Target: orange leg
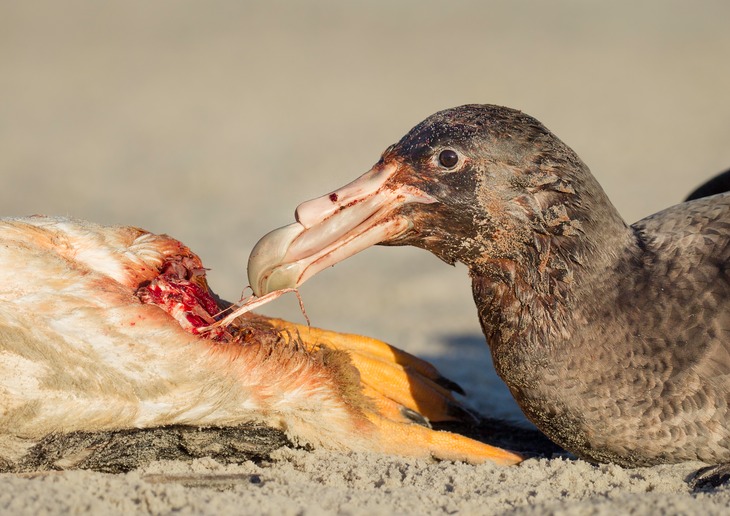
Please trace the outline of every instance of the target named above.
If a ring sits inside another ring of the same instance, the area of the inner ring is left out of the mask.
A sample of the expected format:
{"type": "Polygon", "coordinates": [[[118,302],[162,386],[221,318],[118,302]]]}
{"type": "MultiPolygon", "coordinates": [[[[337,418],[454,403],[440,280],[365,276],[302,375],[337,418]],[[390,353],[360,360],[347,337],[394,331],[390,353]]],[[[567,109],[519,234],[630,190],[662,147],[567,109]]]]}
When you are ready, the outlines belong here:
{"type": "Polygon", "coordinates": [[[441,459],[465,461],[475,463],[490,461],[503,465],[511,465],[523,460],[519,455],[453,433],[431,430],[427,421],[468,420],[474,418],[454,397],[448,386],[455,385],[442,377],[435,367],[423,360],[378,340],[353,334],[346,334],[310,327],[276,319],[267,320],[281,331],[285,331],[298,338],[309,351],[321,346],[347,351],[354,366],[359,370],[363,393],[373,402],[373,410],[364,409],[364,415],[375,428],[374,435],[379,449],[386,453],[416,456],[431,456],[441,459]]]}
{"type": "Polygon", "coordinates": [[[376,339],[353,334],[340,333],[293,323],[278,319],[267,320],[278,329],[299,337],[306,347],[310,350],[317,346],[324,346],[348,352],[354,366],[360,371],[361,383],[370,388],[367,393],[372,397],[375,393],[409,409],[416,411],[432,421],[472,420],[470,414],[454,397],[449,387],[459,387],[444,378],[433,365],[415,356],[376,339]]]}

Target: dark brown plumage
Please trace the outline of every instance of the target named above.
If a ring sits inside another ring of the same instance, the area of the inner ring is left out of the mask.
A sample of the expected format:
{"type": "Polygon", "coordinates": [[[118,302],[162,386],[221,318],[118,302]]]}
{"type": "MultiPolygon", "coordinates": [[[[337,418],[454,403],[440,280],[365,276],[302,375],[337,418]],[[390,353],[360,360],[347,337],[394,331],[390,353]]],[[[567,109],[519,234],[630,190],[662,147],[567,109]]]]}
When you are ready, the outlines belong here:
{"type": "Polygon", "coordinates": [[[726,172],[721,173],[704,183],[689,194],[685,200],[688,201],[710,196],[730,191],[730,170],[724,171],[726,172]]]}
{"type": "Polygon", "coordinates": [[[264,240],[259,249],[278,249],[278,255],[267,258],[254,254],[252,283],[260,292],[299,284],[321,269],[366,247],[380,230],[380,244],[411,245],[427,249],[448,263],[463,262],[468,266],[481,324],[490,346],[496,369],[527,416],[554,441],[587,460],[637,466],[693,460],[716,464],[730,461],[730,276],[730,193],[676,205],[631,225],[625,223],[587,167],[576,154],[535,119],[515,110],[491,105],[469,105],[438,112],[411,130],[402,140],[387,150],[371,171],[353,183],[325,197],[304,203],[297,210],[297,224],[264,240]]]}

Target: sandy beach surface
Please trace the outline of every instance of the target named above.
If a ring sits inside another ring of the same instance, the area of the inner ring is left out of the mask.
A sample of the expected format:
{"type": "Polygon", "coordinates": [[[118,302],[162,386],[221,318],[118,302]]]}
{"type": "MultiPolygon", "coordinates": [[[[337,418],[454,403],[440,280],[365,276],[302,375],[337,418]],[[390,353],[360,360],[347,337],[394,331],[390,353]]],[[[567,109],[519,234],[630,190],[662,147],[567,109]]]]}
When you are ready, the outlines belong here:
{"type": "MultiPolygon", "coordinates": [[[[0,2],[0,200],[3,216],[66,215],[106,223],[134,225],[180,238],[204,259],[213,289],[227,299],[237,299],[246,283],[245,264],[252,246],[266,231],[291,222],[297,203],[339,187],[371,167],[381,152],[419,121],[439,109],[467,103],[494,103],[518,108],[538,118],[583,157],[629,223],[678,202],[697,185],[730,165],[730,3],[719,1],[511,2],[368,1],[261,2],[172,0],[95,2],[46,0],[33,2],[0,2]]],[[[512,468],[282,449],[265,463],[223,466],[211,460],[182,463],[158,463],[122,476],[79,471],[21,476],[0,474],[0,512],[8,514],[103,513],[377,514],[590,514],[643,513],[726,514],[730,508],[730,487],[692,494],[683,479],[701,464],[625,469],[564,458],[532,459],[512,468]]],[[[490,365],[488,349],[480,332],[465,267],[448,267],[429,254],[410,248],[373,248],[321,274],[300,290],[313,325],[378,337],[432,361],[468,391],[467,403],[480,412],[527,424],[490,365]]],[[[262,312],[303,322],[295,299],[281,298],[262,312]]]]}

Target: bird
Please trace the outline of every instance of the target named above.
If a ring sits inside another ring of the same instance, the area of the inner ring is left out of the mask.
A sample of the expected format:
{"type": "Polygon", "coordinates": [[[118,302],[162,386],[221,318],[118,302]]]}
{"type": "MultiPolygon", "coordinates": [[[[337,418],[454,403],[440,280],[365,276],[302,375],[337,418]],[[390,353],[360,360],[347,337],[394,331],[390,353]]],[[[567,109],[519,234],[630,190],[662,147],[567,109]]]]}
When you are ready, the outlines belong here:
{"type": "Polygon", "coordinates": [[[727,170],[717,175],[694,190],[685,198],[685,201],[689,201],[725,192],[730,191],[730,170],[727,170]]]}
{"type": "Polygon", "coordinates": [[[217,431],[200,453],[226,445],[237,449],[244,458],[257,450],[258,441],[246,443],[246,432],[231,436],[236,429],[264,428],[294,444],[343,451],[366,451],[474,462],[517,463],[522,456],[452,433],[432,429],[428,420],[461,420],[467,412],[451,393],[459,387],[442,377],[432,365],[383,342],[356,335],[339,333],[249,313],[226,326],[214,326],[229,304],[221,300],[208,288],[205,268],[197,255],[175,238],[128,226],[110,226],[62,217],[35,216],[0,219],[0,470],[17,471],[87,468],[122,472],[142,465],[145,458],[171,458],[172,449],[186,447],[209,431],[217,431]],[[155,454],[154,443],[163,442],[166,435],[182,441],[166,440],[165,451],[155,454]],[[147,436],[145,448],[130,444],[139,435],[147,436]]]}
{"type": "Polygon", "coordinates": [[[497,372],[526,416],[554,442],[586,461],[633,467],[693,461],[721,467],[730,461],[730,194],[721,193],[678,204],[631,224],[625,222],[587,166],[576,153],[536,119],[520,111],[502,106],[471,104],[436,112],[414,127],[401,140],[387,148],[371,170],[345,186],[296,207],[294,223],[267,234],[255,246],[249,260],[249,280],[257,296],[282,288],[295,288],[319,272],[372,245],[409,245],[428,250],[447,264],[466,264],[479,319],[497,372]]]}

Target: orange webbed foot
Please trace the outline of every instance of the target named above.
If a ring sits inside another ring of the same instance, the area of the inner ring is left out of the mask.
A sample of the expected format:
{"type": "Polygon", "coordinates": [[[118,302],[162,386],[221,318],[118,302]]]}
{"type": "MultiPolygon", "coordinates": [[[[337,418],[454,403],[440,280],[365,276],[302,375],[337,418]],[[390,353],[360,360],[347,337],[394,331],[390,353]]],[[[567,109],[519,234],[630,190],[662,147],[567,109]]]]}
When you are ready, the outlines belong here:
{"type": "Polygon", "coordinates": [[[408,353],[376,339],[353,334],[340,333],[270,318],[266,321],[280,331],[289,333],[310,351],[322,346],[347,352],[353,365],[359,370],[363,393],[372,406],[363,410],[365,417],[373,426],[378,449],[386,453],[416,456],[432,456],[440,459],[464,461],[474,463],[489,461],[502,465],[516,464],[523,459],[519,455],[449,432],[432,430],[428,421],[475,421],[474,416],[452,395],[452,390],[463,393],[457,385],[443,377],[433,365],[408,353]]]}
{"type": "Polygon", "coordinates": [[[514,465],[522,461],[523,457],[513,452],[486,444],[455,433],[434,430],[430,428],[413,423],[400,423],[376,413],[366,413],[367,417],[376,427],[381,451],[385,453],[421,457],[431,457],[442,460],[461,461],[476,464],[491,462],[501,466],[507,466],[514,465]]]}
{"type": "Polygon", "coordinates": [[[393,403],[419,413],[430,421],[474,421],[475,419],[467,409],[453,397],[452,390],[464,394],[459,386],[442,376],[436,368],[428,362],[379,340],[355,334],[341,333],[293,323],[278,319],[271,319],[267,321],[280,331],[287,332],[296,337],[310,350],[323,346],[348,352],[353,365],[358,369],[366,395],[384,408],[393,403]]]}

